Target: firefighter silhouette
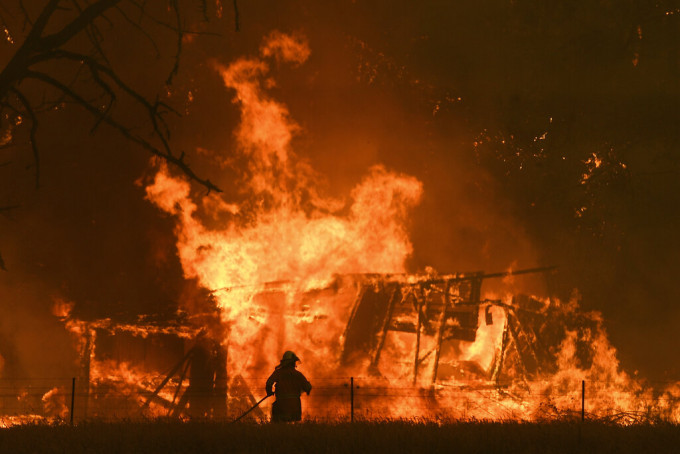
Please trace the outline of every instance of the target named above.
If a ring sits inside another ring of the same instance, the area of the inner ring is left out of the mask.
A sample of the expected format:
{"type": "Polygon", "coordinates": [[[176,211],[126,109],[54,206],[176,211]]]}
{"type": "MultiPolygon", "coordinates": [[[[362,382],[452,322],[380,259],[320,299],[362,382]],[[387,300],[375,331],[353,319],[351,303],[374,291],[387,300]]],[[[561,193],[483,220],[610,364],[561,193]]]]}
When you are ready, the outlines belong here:
{"type": "Polygon", "coordinates": [[[300,396],[303,391],[309,395],[312,386],[302,373],[296,370],[296,363],[301,360],[291,351],[286,351],[283,356],[279,364],[266,382],[266,389],[267,395],[275,395],[276,399],[272,406],[271,422],[292,422],[301,420],[301,403],[300,396]]]}

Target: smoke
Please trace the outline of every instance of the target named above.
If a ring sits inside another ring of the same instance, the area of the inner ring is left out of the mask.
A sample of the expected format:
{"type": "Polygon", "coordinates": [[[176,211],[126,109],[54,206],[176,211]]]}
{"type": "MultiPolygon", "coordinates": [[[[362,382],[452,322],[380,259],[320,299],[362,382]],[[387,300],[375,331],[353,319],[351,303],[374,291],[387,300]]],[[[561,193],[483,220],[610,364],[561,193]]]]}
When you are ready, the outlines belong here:
{"type": "MultiPolygon", "coordinates": [[[[584,304],[614,314],[621,322],[610,331],[636,369],[667,370],[667,354],[678,344],[669,338],[678,315],[671,303],[677,294],[673,276],[677,270],[675,224],[666,222],[676,201],[673,152],[664,125],[676,115],[663,90],[657,93],[655,71],[631,75],[642,87],[621,99],[640,99],[659,110],[655,121],[641,119],[643,110],[602,94],[627,84],[624,77],[610,83],[617,53],[579,63],[617,41],[611,35],[584,49],[572,48],[586,34],[575,19],[562,25],[574,25],[575,35],[562,27],[540,34],[541,27],[562,21],[511,22],[507,1],[489,8],[464,3],[324,2],[267,3],[254,1],[241,4],[242,30],[223,39],[200,35],[185,43],[182,66],[169,100],[185,115],[180,119],[169,118],[174,146],[185,151],[192,167],[225,190],[225,197],[196,198],[200,188],[185,187],[172,203],[160,202],[164,184],[177,184],[172,176],[154,175],[155,201],[162,213],[146,201],[147,191],[134,183],[146,172],[148,156],[102,128],[93,136],[74,131],[73,124],[91,124],[89,118],[68,107],[43,120],[40,134],[43,187],[35,192],[31,154],[2,150],[14,164],[4,176],[6,200],[22,207],[2,218],[0,250],[10,272],[1,274],[3,322],[0,338],[5,374],[19,362],[35,375],[49,374],[41,347],[46,336],[67,353],[71,340],[55,331],[61,325],[49,311],[55,294],[75,303],[75,315],[92,318],[153,312],[174,313],[183,298],[186,277],[194,277],[209,288],[305,275],[311,280],[328,278],[315,270],[330,259],[336,270],[418,271],[430,266],[441,272],[473,270],[499,271],[540,265],[561,265],[558,288],[567,293],[575,286],[584,290],[584,304]],[[562,133],[549,135],[557,160],[602,141],[597,135],[583,137],[579,131],[598,131],[617,123],[619,129],[647,131],[630,139],[628,168],[637,173],[635,191],[611,189],[613,195],[630,192],[636,203],[626,219],[626,204],[603,216],[604,224],[622,229],[624,241],[610,245],[595,236],[586,244],[576,242],[570,218],[559,209],[576,193],[558,174],[535,173],[509,180],[505,161],[495,168],[476,154],[473,143],[484,128],[509,133],[520,131],[530,139],[540,132],[530,126],[553,116],[562,133]],[[380,200],[380,220],[398,241],[387,246],[377,228],[360,237],[355,208],[369,199],[371,184],[383,185],[390,178],[400,182],[380,200]],[[252,260],[235,261],[233,248],[215,249],[214,242],[234,234],[248,245],[246,257],[263,257],[282,266],[263,269],[252,260]],[[391,248],[391,262],[357,263],[369,248],[391,248]],[[266,214],[282,206],[296,215],[283,224],[266,214]],[[208,279],[204,268],[219,268],[230,267],[220,280],[208,279]],[[304,237],[321,231],[324,242],[304,248],[304,237]],[[196,236],[176,225],[176,216],[195,223],[196,236]],[[288,240],[299,253],[294,260],[282,260],[288,240]],[[254,119],[269,118],[265,131],[253,130],[254,119]],[[554,209],[540,210],[531,204],[541,198],[554,209]],[[335,248],[357,256],[339,262],[335,248]],[[314,233],[299,227],[312,217],[314,233]],[[175,233],[188,249],[177,251],[175,233]],[[310,249],[324,260],[308,260],[310,249]],[[557,52],[567,42],[571,53],[557,52]],[[337,241],[346,234],[352,241],[337,241]]],[[[549,293],[541,279],[519,278],[505,290],[549,293]]],[[[596,37],[618,25],[594,20],[586,25],[596,37]]],[[[136,59],[158,70],[164,63],[142,55],[136,59]]],[[[75,363],[72,350],[54,367],[75,363]]],[[[484,289],[502,291],[502,283],[489,282],[484,289]]],[[[121,68],[142,78],[138,65],[121,68]]],[[[120,37],[131,49],[135,38],[120,37]]]]}
{"type": "Polygon", "coordinates": [[[268,35],[261,45],[260,52],[263,57],[274,57],[279,62],[289,62],[298,65],[302,64],[309,58],[310,50],[306,38],[301,34],[293,35],[285,34],[275,30],[268,35]]]}
{"type": "Polygon", "coordinates": [[[49,377],[56,381],[73,376],[76,356],[71,347],[71,340],[57,319],[49,314],[49,298],[39,286],[28,286],[22,283],[8,283],[6,279],[0,291],[0,299],[3,303],[0,310],[0,377],[7,379],[17,379],[22,386],[37,385],[30,381],[35,378],[45,379],[40,385],[50,385],[49,377]],[[46,350],[46,344],[51,347],[46,350]]]}

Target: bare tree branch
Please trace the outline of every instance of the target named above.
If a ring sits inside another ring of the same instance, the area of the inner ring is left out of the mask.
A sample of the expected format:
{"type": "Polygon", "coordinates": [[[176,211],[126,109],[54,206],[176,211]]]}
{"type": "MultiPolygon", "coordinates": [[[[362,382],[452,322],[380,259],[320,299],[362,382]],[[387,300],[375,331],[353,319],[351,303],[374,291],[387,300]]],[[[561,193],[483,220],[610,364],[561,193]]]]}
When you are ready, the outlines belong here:
{"type": "Polygon", "coordinates": [[[27,23],[31,26],[33,26],[34,25],[29,16],[28,12],[25,7],[24,2],[23,0],[19,0],[19,6],[21,10],[24,15],[24,31],[27,23]]]}
{"type": "Polygon", "coordinates": [[[40,166],[39,151],[37,145],[36,136],[38,128],[38,120],[29,101],[23,93],[17,89],[13,88],[10,91],[15,94],[24,107],[28,116],[29,116],[31,121],[30,140],[33,153],[34,161],[36,167],[35,174],[35,179],[36,189],[40,184],[40,166]]]}
{"type": "MultiPolygon", "coordinates": [[[[63,45],[93,22],[107,10],[114,6],[122,0],[100,0],[86,7],[79,16],[59,31],[50,35],[40,38],[37,47],[43,51],[57,48],[63,45]]],[[[56,0],[57,4],[60,1],[56,0]]]]}
{"type": "Polygon", "coordinates": [[[8,93],[10,88],[19,82],[23,76],[24,71],[27,69],[27,61],[34,52],[41,35],[50,18],[56,9],[60,0],[50,0],[36,20],[31,30],[23,43],[0,74],[0,97],[8,93]]]}
{"type": "MultiPolygon", "coordinates": [[[[161,26],[170,30],[176,33],[180,32],[176,27],[172,25],[160,20],[146,12],[145,7],[146,2],[142,2],[142,4],[137,3],[135,0],[129,0],[129,3],[139,9],[140,19],[144,17],[148,19],[157,25],[161,26]]],[[[214,36],[221,36],[220,33],[201,31],[183,29],[181,32],[185,35],[191,35],[214,36]]]]}
{"type": "Polygon", "coordinates": [[[174,65],[167,79],[166,84],[170,85],[174,77],[177,73],[179,69],[179,61],[181,53],[182,47],[183,32],[181,24],[181,19],[178,5],[176,0],[171,0],[172,7],[175,12],[176,23],[177,27],[177,50],[174,61],[174,65]]]}
{"type": "MultiPolygon", "coordinates": [[[[15,145],[13,130],[20,125],[18,118],[30,119],[29,139],[35,165],[35,185],[39,187],[41,171],[39,148],[37,138],[42,113],[67,103],[78,105],[94,117],[93,133],[103,122],[117,131],[127,140],[174,165],[189,178],[211,191],[221,191],[212,181],[199,177],[186,162],[184,152],[173,152],[170,142],[170,128],[166,120],[167,114],[180,114],[156,95],[155,100],[146,96],[117,73],[107,55],[104,45],[105,40],[121,23],[130,25],[150,42],[158,57],[162,48],[147,29],[147,25],[157,26],[171,31],[177,39],[172,67],[165,82],[170,85],[178,74],[183,48],[183,39],[187,34],[220,36],[211,32],[190,30],[184,22],[183,10],[184,3],[177,0],[165,0],[173,19],[166,19],[151,12],[146,8],[159,8],[158,2],[143,0],[44,0],[32,3],[24,0],[15,0],[17,8],[7,8],[7,0],[0,0],[0,31],[4,30],[11,45],[22,23],[23,41],[18,40],[18,48],[4,68],[0,68],[0,107],[9,128],[3,132],[3,144],[0,148],[15,145]],[[131,101],[135,114],[142,112],[149,124],[143,132],[136,132],[119,110],[119,101],[131,101]],[[29,79],[48,89],[40,93],[21,83],[29,79]],[[42,8],[37,15],[31,8],[35,3],[42,8]],[[112,22],[115,13],[119,14],[123,22],[112,22]],[[139,12],[137,21],[129,14],[139,12]],[[81,50],[83,43],[91,49],[81,50]],[[134,9],[124,8],[123,3],[134,9]]],[[[208,20],[208,0],[192,0],[198,3],[204,20],[208,20]]],[[[241,28],[237,2],[233,0],[236,32],[241,28]]],[[[0,206],[0,213],[14,209],[16,205],[0,206]]],[[[5,269],[4,261],[0,255],[0,269],[5,269]]]]}
{"type": "MultiPolygon", "coordinates": [[[[97,24],[107,23],[114,26],[107,15],[108,11],[115,11],[129,24],[142,33],[152,44],[157,54],[161,54],[158,45],[141,24],[142,18],[149,19],[156,24],[167,28],[176,34],[176,51],[173,65],[166,81],[169,85],[178,74],[184,33],[211,34],[184,30],[179,0],[169,0],[170,10],[173,15],[173,24],[166,23],[146,11],[146,0],[124,0],[128,4],[140,11],[139,20],[135,22],[121,6],[122,0],[49,0],[32,22],[22,2],[20,6],[28,23],[32,24],[30,31],[8,63],[0,72],[0,103],[8,100],[8,93],[14,95],[17,106],[30,121],[30,140],[36,166],[36,185],[39,184],[39,155],[36,138],[39,124],[37,113],[43,111],[47,102],[31,99],[25,90],[19,90],[19,84],[26,79],[37,80],[55,89],[61,96],[53,106],[65,102],[72,102],[81,106],[96,118],[91,132],[95,131],[101,123],[105,123],[117,130],[127,139],[156,155],[175,165],[191,179],[204,186],[210,191],[220,191],[212,182],[196,175],[185,162],[183,152],[178,155],[173,152],[170,143],[170,129],[164,117],[169,113],[180,114],[157,97],[153,100],[148,99],[122,79],[114,69],[101,44],[105,38],[97,24]],[[131,132],[131,127],[115,117],[113,107],[121,97],[129,98],[146,114],[153,136],[151,141],[131,132]],[[36,70],[34,66],[65,59],[74,65],[75,75],[71,83],[64,83],[43,66],[36,70]],[[66,50],[64,46],[78,35],[86,37],[92,47],[92,54],[66,50]],[[72,16],[55,31],[46,32],[48,24],[53,25],[65,19],[54,14],[58,11],[65,11],[72,16]],[[83,67],[88,71],[92,85],[79,86],[79,80],[83,67]],[[87,93],[88,88],[96,87],[98,98],[92,98],[87,93]]],[[[204,1],[200,6],[207,19],[207,5],[204,1]]]]}
{"type": "Polygon", "coordinates": [[[123,82],[111,68],[100,63],[92,57],[67,51],[59,50],[41,56],[37,56],[30,62],[33,63],[46,59],[67,59],[86,64],[89,68],[96,82],[115,100],[115,96],[109,86],[100,78],[99,73],[105,74],[122,90],[128,95],[145,108],[158,138],[162,143],[167,155],[172,155],[171,149],[167,140],[169,136],[169,130],[167,125],[162,117],[163,111],[160,109],[165,109],[170,112],[180,115],[177,112],[165,103],[156,100],[153,104],[123,82]]]}
{"type": "MultiPolygon", "coordinates": [[[[100,110],[93,106],[69,87],[46,74],[34,71],[28,71],[25,77],[40,80],[63,92],[69,96],[91,113],[102,118],[102,121],[108,124],[117,130],[127,139],[139,145],[153,154],[158,156],[175,165],[183,171],[187,176],[203,185],[210,191],[222,192],[220,189],[207,179],[203,179],[196,175],[190,167],[184,162],[184,152],[178,158],[169,152],[169,148],[164,151],[160,150],[147,141],[131,133],[129,129],[114,119],[109,116],[105,116],[100,110]]],[[[158,135],[162,135],[161,131],[156,130],[158,135]]],[[[157,107],[151,107],[155,110],[157,107]]]]}

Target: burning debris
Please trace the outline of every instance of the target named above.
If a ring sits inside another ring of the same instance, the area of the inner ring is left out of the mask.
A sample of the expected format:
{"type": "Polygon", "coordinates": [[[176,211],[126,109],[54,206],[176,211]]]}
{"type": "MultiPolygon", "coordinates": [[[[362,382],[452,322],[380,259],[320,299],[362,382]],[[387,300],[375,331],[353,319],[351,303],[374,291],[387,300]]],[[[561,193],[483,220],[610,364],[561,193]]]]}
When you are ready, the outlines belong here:
{"type": "Polygon", "coordinates": [[[285,350],[295,350],[304,360],[304,373],[316,382],[326,382],[325,391],[310,395],[309,418],[342,414],[347,404],[346,377],[355,377],[369,391],[362,398],[365,412],[395,417],[426,416],[539,419],[548,415],[564,415],[578,409],[582,382],[588,381],[589,414],[598,417],[613,413],[648,411],[656,405],[652,392],[619,370],[614,349],[609,345],[599,315],[580,312],[577,304],[510,293],[501,297],[483,292],[482,283],[488,279],[547,270],[533,269],[504,273],[406,274],[405,263],[412,250],[407,227],[409,210],[420,200],[424,188],[419,180],[377,166],[352,190],[350,203],[319,194],[317,182],[321,177],[293,153],[291,140],[300,130],[285,106],[270,98],[266,89],[272,86],[267,59],[301,65],[311,53],[304,37],[273,33],[263,41],[260,58],[244,58],[217,68],[227,88],[234,91],[242,120],[236,131],[236,142],[247,167],[242,175],[240,201],[227,201],[211,196],[196,201],[186,181],[161,166],[146,190],[148,200],[176,220],[177,250],[185,275],[211,291],[208,306],[215,310],[209,333],[187,338],[177,359],[144,388],[141,408],[171,415],[216,416],[253,405],[261,394],[263,381],[275,365],[272,360],[285,350]],[[221,403],[203,403],[190,393],[197,392],[221,403]]]}
{"type": "MultiPolygon", "coordinates": [[[[615,351],[608,342],[598,314],[581,312],[575,301],[568,304],[518,294],[501,299],[485,297],[482,281],[512,275],[551,272],[551,267],[499,273],[460,273],[449,275],[391,275],[361,274],[338,276],[323,289],[301,290],[291,282],[282,281],[261,286],[243,314],[265,341],[280,334],[266,328],[273,320],[298,340],[285,343],[305,350],[303,367],[309,377],[326,385],[310,397],[307,418],[325,418],[346,414],[348,397],[344,377],[354,376],[359,384],[356,394],[363,415],[439,417],[512,418],[535,420],[578,415],[582,382],[588,383],[588,416],[592,418],[664,418],[675,420],[678,416],[678,394],[670,388],[660,395],[619,370],[615,351]]],[[[262,347],[253,344],[249,362],[233,361],[231,345],[237,353],[246,349],[232,333],[194,329],[186,318],[131,326],[103,320],[88,321],[64,320],[81,339],[82,357],[79,410],[83,416],[109,418],[114,408],[116,417],[232,418],[255,404],[262,392],[270,355],[256,356],[262,347]]],[[[57,390],[50,390],[42,400],[63,413],[57,390]]],[[[266,418],[266,410],[256,409],[254,418],[266,418]]],[[[217,314],[214,323],[224,323],[217,314]]]]}
{"type": "Polygon", "coordinates": [[[525,308],[531,303],[507,305],[500,300],[482,299],[481,285],[484,279],[547,271],[553,268],[540,268],[511,272],[490,274],[478,273],[458,274],[439,277],[423,276],[368,277],[368,282],[363,284],[353,307],[343,338],[342,363],[347,364],[357,357],[366,356],[370,357],[370,369],[377,373],[381,354],[389,332],[415,334],[415,345],[413,357],[413,384],[419,383],[419,370],[425,361],[431,361],[430,383],[437,383],[441,354],[452,349],[451,342],[475,343],[480,324],[479,319],[482,311],[486,327],[494,324],[493,308],[503,309],[502,319],[505,324],[501,342],[488,372],[478,374],[499,382],[505,357],[510,346],[515,348],[520,366],[520,379],[527,380],[526,374],[535,374],[539,366],[535,347],[536,335],[532,328],[537,323],[526,323],[527,329],[523,328],[516,312],[538,313],[525,308]],[[421,353],[422,346],[430,346],[430,350],[421,353]]]}
{"type": "MultiPolygon", "coordinates": [[[[177,418],[228,418],[253,405],[264,392],[264,382],[282,351],[293,350],[305,359],[302,368],[311,381],[322,383],[311,395],[306,418],[338,418],[346,414],[356,381],[357,410],[365,417],[395,417],[525,419],[571,416],[580,409],[584,381],[587,385],[587,413],[591,418],[636,417],[680,419],[677,385],[658,393],[621,371],[598,314],[581,312],[577,303],[513,293],[509,288],[501,297],[481,288],[485,280],[525,274],[550,272],[550,267],[497,273],[407,274],[405,264],[413,249],[408,233],[408,212],[423,196],[423,184],[415,178],[374,165],[344,200],[319,194],[317,182],[321,177],[293,153],[290,140],[301,130],[285,107],[266,94],[274,83],[268,73],[271,59],[300,66],[311,53],[304,37],[273,33],[264,41],[258,58],[242,58],[217,69],[242,113],[235,141],[246,165],[240,181],[241,192],[229,202],[212,194],[198,199],[185,179],[175,176],[162,164],[146,187],[146,199],[175,221],[177,254],[186,278],[196,281],[205,293],[201,302],[180,303],[183,312],[172,317],[86,320],[73,317],[73,304],[58,300],[53,311],[74,335],[81,359],[76,395],[78,418],[165,416],[177,418]]],[[[41,398],[43,412],[64,416],[65,388],[48,388],[41,398]]],[[[265,418],[266,409],[253,412],[255,418],[265,418]]]]}

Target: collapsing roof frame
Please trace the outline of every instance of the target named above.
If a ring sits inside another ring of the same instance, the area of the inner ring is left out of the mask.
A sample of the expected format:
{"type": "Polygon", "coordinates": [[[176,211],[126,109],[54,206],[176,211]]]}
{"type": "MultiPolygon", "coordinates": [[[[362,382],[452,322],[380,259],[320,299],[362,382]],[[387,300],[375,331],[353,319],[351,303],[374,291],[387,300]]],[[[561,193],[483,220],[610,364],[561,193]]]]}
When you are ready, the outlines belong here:
{"type": "Polygon", "coordinates": [[[89,321],[71,319],[67,321],[77,324],[82,335],[80,354],[79,392],[82,396],[79,411],[83,418],[88,417],[90,402],[90,395],[94,392],[91,374],[92,361],[95,360],[95,339],[102,334],[115,335],[125,333],[145,340],[148,336],[163,335],[175,336],[185,341],[185,355],[167,372],[158,376],[164,379],[152,390],[139,383],[132,385],[145,400],[139,409],[141,415],[153,404],[165,408],[169,417],[192,416],[203,417],[213,414],[226,415],[228,382],[227,371],[227,349],[208,336],[205,328],[196,328],[177,320],[169,320],[162,323],[116,323],[107,318],[89,321]],[[160,391],[174,387],[172,401],[161,396],[160,391]]]}
{"type": "MultiPolygon", "coordinates": [[[[553,271],[556,267],[541,267],[514,271],[486,274],[482,272],[449,274],[442,276],[394,274],[356,274],[348,276],[360,283],[342,339],[341,363],[347,364],[359,338],[370,337],[372,343],[369,348],[370,370],[377,373],[382,352],[389,332],[415,333],[416,338],[413,362],[413,385],[417,382],[424,361],[433,355],[431,385],[437,382],[443,342],[453,339],[475,341],[480,306],[486,305],[486,324],[494,323],[489,308],[493,305],[503,308],[506,314],[502,340],[488,378],[499,384],[507,351],[514,347],[518,354],[521,378],[526,382],[528,374],[535,372],[540,368],[542,354],[533,347],[538,337],[531,327],[523,326],[516,313],[525,309],[493,300],[481,299],[481,285],[487,279],[553,271]],[[434,350],[422,354],[421,339],[424,335],[434,338],[434,350]],[[366,316],[371,318],[367,331],[365,320],[366,316]]],[[[82,363],[85,391],[84,414],[87,414],[88,398],[90,383],[90,361],[94,356],[94,343],[92,338],[97,330],[110,333],[125,332],[135,335],[142,329],[148,334],[173,334],[194,344],[168,373],[154,390],[140,389],[147,396],[140,410],[144,411],[152,402],[165,407],[171,417],[194,413],[187,407],[199,407],[199,416],[214,412],[225,412],[226,408],[213,408],[201,401],[200,395],[205,393],[205,387],[214,388],[212,392],[227,399],[226,351],[221,352],[214,358],[219,366],[203,374],[204,357],[208,351],[219,350],[199,345],[206,332],[175,321],[169,324],[140,323],[120,324],[104,319],[84,323],[84,342],[82,356],[82,363]],[[160,397],[159,393],[168,386],[175,387],[172,401],[160,397]],[[210,384],[202,383],[211,375],[210,384]],[[185,381],[190,382],[188,387],[183,386],[185,381]]],[[[291,281],[278,281],[264,284],[264,289],[277,288],[291,281]]],[[[240,377],[236,376],[231,386],[237,386],[240,377]]],[[[248,400],[255,402],[251,393],[248,400]]]]}
{"type": "Polygon", "coordinates": [[[540,367],[539,354],[532,345],[537,336],[530,327],[524,329],[515,312],[520,309],[497,300],[481,300],[481,284],[486,279],[552,271],[556,267],[542,267],[514,271],[486,274],[482,272],[453,274],[439,277],[397,275],[393,276],[367,275],[355,299],[343,337],[344,342],[341,360],[346,364],[350,362],[353,351],[360,349],[369,350],[370,364],[369,370],[378,373],[378,365],[389,331],[416,334],[412,382],[416,384],[422,363],[434,352],[431,385],[437,381],[443,341],[454,339],[474,342],[476,335],[480,305],[486,305],[486,324],[494,323],[489,309],[491,305],[502,307],[507,315],[500,348],[492,366],[490,379],[499,384],[505,356],[513,344],[517,351],[523,380],[527,381],[527,373],[536,371],[540,367]],[[433,336],[435,340],[435,349],[421,356],[421,336],[433,336]]]}

